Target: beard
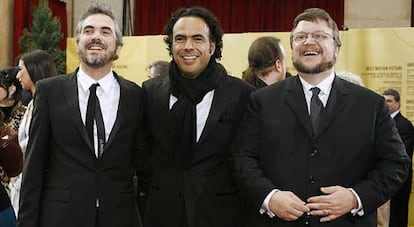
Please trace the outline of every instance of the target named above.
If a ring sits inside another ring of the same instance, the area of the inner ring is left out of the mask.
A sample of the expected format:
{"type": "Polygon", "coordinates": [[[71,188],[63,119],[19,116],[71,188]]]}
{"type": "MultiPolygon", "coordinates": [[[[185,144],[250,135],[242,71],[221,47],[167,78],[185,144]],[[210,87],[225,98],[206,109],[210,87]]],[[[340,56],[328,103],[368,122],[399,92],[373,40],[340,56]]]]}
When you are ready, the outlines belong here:
{"type": "Polygon", "coordinates": [[[94,53],[95,54],[88,54],[87,51],[88,47],[82,49],[78,49],[78,53],[80,60],[88,66],[92,68],[98,68],[102,67],[111,62],[114,60],[118,59],[118,55],[116,53],[116,49],[111,50],[105,49],[106,50],[103,55],[94,53]]]}
{"type": "Polygon", "coordinates": [[[294,60],[293,63],[294,66],[297,71],[298,72],[310,74],[317,74],[328,70],[332,68],[336,62],[336,57],[332,57],[334,58],[330,61],[324,61],[320,63],[315,66],[309,66],[305,65],[302,61],[298,60],[294,60]]]}

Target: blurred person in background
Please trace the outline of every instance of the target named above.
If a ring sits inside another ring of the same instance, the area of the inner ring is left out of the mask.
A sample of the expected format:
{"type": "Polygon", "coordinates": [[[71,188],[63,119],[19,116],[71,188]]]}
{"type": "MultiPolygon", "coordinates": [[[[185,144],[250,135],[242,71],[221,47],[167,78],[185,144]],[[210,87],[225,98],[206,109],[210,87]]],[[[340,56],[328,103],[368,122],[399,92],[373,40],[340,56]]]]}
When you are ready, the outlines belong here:
{"type": "Polygon", "coordinates": [[[158,60],[160,61],[155,61],[150,64],[146,67],[147,72],[148,72],[147,76],[149,79],[160,76],[164,76],[168,75],[169,63],[170,62],[166,61],[158,60]]]}
{"type": "Polygon", "coordinates": [[[243,72],[242,79],[251,84],[257,88],[261,88],[274,83],[281,80],[285,79],[286,73],[286,62],[285,58],[286,56],[284,48],[281,43],[280,39],[272,37],[267,36],[257,38],[251,45],[248,52],[248,61],[249,65],[247,69],[243,72]]]}

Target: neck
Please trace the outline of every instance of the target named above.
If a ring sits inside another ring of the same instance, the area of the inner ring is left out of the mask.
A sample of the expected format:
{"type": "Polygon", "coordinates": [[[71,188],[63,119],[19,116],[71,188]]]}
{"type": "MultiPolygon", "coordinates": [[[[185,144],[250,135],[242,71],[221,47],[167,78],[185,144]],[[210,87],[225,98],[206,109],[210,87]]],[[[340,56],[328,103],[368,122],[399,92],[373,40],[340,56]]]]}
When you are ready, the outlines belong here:
{"type": "Polygon", "coordinates": [[[90,77],[96,81],[101,79],[111,71],[112,66],[111,64],[107,64],[104,66],[98,68],[90,67],[85,64],[81,64],[81,67],[84,72],[90,77]]]}
{"type": "Polygon", "coordinates": [[[331,69],[320,73],[314,74],[310,73],[306,73],[298,72],[298,75],[304,80],[310,84],[314,86],[318,85],[321,82],[331,75],[331,74],[333,71],[333,69],[331,69]]]}
{"type": "Polygon", "coordinates": [[[282,75],[274,70],[272,71],[266,75],[265,76],[259,75],[258,78],[265,82],[268,85],[270,85],[284,79],[284,75],[282,75]]]}

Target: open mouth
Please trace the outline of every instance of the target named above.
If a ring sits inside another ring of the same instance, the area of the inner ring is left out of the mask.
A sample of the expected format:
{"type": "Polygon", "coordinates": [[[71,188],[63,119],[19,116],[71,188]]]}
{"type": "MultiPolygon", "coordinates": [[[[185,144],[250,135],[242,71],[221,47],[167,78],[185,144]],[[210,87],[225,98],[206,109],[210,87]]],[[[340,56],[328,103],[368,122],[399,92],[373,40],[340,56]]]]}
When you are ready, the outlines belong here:
{"type": "Polygon", "coordinates": [[[314,56],[318,55],[318,52],[314,51],[307,51],[302,53],[304,54],[302,55],[307,56],[314,56]]]}

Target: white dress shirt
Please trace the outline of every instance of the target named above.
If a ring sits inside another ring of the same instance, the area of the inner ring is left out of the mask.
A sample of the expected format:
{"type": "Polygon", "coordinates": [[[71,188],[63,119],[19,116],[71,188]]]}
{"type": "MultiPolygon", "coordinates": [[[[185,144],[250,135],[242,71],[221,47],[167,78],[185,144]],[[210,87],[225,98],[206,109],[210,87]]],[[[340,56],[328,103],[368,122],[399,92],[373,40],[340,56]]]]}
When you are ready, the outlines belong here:
{"type": "MultiPolygon", "coordinates": [[[[212,91],[207,92],[203,98],[201,102],[199,102],[196,106],[196,126],[197,128],[196,133],[197,131],[196,137],[196,141],[197,143],[199,139],[203,130],[209,114],[214,95],[214,90],[210,90],[212,91]]],[[[174,103],[178,100],[176,96],[175,98],[171,93],[169,103],[169,108],[171,109],[174,103]]]]}
{"type": "MultiPolygon", "coordinates": [[[[99,100],[100,106],[105,127],[105,140],[107,141],[116,119],[119,105],[120,95],[120,86],[118,82],[115,78],[112,70],[100,80],[96,81],[90,77],[79,67],[78,75],[78,88],[79,106],[83,123],[85,124],[86,118],[87,105],[90,91],[88,90],[92,84],[99,83],[99,86],[97,87],[96,94],[99,100]]],[[[98,145],[97,138],[97,132],[96,123],[94,123],[94,143],[95,153],[98,157],[97,149],[98,145]]]]}

